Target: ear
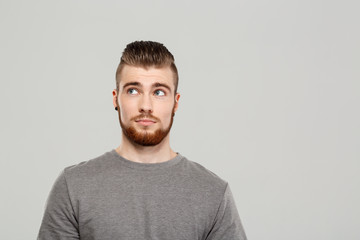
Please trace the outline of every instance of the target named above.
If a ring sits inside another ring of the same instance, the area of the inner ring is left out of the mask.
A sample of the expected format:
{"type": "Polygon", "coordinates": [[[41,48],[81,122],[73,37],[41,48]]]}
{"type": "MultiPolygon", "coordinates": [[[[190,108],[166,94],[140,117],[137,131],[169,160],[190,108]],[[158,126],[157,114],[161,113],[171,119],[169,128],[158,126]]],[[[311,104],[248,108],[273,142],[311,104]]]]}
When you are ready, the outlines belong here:
{"type": "Polygon", "coordinates": [[[180,97],[180,93],[176,93],[175,96],[175,101],[174,112],[176,112],[178,108],[178,105],[180,97]]]}
{"type": "Polygon", "coordinates": [[[115,88],[112,92],[113,96],[113,103],[114,107],[118,107],[117,100],[118,94],[117,96],[117,91],[115,88]]]}

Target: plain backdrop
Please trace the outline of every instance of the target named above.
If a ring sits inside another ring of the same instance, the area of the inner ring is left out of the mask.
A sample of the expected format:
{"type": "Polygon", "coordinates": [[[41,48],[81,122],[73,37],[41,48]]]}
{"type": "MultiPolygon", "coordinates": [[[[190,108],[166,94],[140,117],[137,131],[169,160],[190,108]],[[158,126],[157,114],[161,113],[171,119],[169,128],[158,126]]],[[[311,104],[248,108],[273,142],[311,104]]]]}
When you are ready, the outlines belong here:
{"type": "Polygon", "coordinates": [[[360,64],[359,1],[310,0],[206,1],[126,1],[64,0],[60,1],[38,0],[0,0],[1,35],[0,44],[1,174],[0,239],[35,239],[39,229],[47,197],[54,181],[64,167],[94,158],[120,145],[121,130],[112,102],[112,91],[115,87],[115,72],[122,52],[127,43],[137,40],[150,40],[162,42],[174,54],[180,75],[179,91],[182,95],[171,134],[171,146],[176,151],[208,168],[230,184],[248,239],[304,240],[337,239],[360,240],[360,112],[360,64]]]}

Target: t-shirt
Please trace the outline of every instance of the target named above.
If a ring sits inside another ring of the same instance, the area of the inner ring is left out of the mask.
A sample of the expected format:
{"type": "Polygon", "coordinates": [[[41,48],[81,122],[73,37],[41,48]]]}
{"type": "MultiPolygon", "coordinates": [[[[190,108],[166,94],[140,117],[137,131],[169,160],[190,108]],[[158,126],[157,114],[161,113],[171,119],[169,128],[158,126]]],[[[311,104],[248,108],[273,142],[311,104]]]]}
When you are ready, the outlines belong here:
{"type": "Polygon", "coordinates": [[[58,177],[53,186],[46,203],[45,211],[38,236],[38,240],[67,239],[100,240],[224,240],[245,240],[246,238],[232,194],[227,182],[197,163],[189,160],[179,153],[173,158],[168,161],[159,163],[139,163],[125,159],[113,149],[100,156],[65,168],[58,177]]]}

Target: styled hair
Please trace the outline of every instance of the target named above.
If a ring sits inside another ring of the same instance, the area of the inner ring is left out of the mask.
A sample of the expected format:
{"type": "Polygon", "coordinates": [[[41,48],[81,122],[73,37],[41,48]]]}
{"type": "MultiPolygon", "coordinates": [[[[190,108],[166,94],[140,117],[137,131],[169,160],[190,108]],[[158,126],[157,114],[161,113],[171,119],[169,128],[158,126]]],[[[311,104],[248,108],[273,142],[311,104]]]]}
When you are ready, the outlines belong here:
{"type": "Polygon", "coordinates": [[[159,68],[166,67],[170,67],[173,73],[174,77],[175,93],[177,92],[178,80],[178,73],[173,55],[169,52],[167,48],[161,43],[150,41],[134,41],[136,42],[129,43],[124,50],[117,69],[116,74],[116,88],[119,93],[120,75],[123,68],[126,65],[138,67],[142,67],[146,69],[149,67],[154,67],[159,68]]]}

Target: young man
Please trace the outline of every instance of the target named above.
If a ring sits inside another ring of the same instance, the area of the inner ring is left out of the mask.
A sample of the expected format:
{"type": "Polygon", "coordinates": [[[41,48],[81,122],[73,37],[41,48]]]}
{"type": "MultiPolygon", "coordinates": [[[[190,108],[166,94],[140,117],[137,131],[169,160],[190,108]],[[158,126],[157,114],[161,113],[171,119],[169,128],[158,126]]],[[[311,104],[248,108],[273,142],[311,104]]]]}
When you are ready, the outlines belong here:
{"type": "Polygon", "coordinates": [[[93,159],[65,168],[57,179],[50,193],[39,233],[38,239],[56,239],[111,240],[120,239],[149,240],[153,239],[160,240],[242,240],[246,239],[229,185],[213,173],[197,163],[189,160],[171,149],[169,141],[169,134],[179,102],[180,95],[177,91],[178,75],[173,56],[161,43],[147,41],[137,41],[127,45],[123,53],[116,75],[116,87],[113,91],[113,104],[118,114],[122,132],[122,140],[120,146],[93,159]]]}

